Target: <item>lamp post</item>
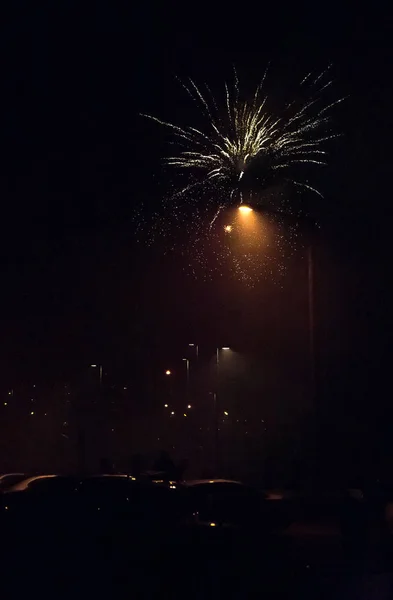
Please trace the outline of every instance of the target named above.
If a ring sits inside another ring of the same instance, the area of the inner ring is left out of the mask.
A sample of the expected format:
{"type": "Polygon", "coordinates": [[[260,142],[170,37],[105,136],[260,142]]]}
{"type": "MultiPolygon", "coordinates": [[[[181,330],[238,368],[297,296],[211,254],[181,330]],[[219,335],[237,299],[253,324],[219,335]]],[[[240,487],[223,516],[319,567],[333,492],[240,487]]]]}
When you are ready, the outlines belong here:
{"type": "Polygon", "coordinates": [[[215,391],[213,395],[213,400],[214,404],[213,408],[214,412],[214,455],[215,471],[217,474],[220,466],[219,443],[219,430],[218,426],[219,422],[219,385],[220,377],[219,379],[220,356],[220,351],[226,351],[231,349],[227,347],[216,347],[216,382],[215,391]]]}
{"type": "Polygon", "coordinates": [[[103,368],[102,364],[98,365],[94,364],[91,364],[90,367],[93,368],[98,368],[99,372],[99,382],[100,388],[102,385],[103,372],[103,368]]]}
{"type": "Polygon", "coordinates": [[[315,282],[313,246],[311,241],[308,246],[307,257],[308,296],[308,317],[309,349],[310,371],[310,392],[311,402],[315,404],[316,384],[316,368],[315,345],[315,328],[314,305],[314,290],[315,282]]]}
{"type": "Polygon", "coordinates": [[[189,403],[189,394],[190,374],[190,363],[189,359],[185,358],[182,359],[186,362],[186,394],[187,406],[189,403]]]}
{"type": "MultiPolygon", "coordinates": [[[[219,426],[218,428],[219,420],[219,381],[220,357],[221,351],[227,351],[231,349],[227,346],[216,347],[215,356],[215,389],[213,393],[213,417],[214,423],[213,427],[214,435],[214,467],[217,474],[219,467],[219,426]]],[[[197,360],[199,356],[199,344],[189,343],[189,347],[195,348],[197,360]]],[[[182,359],[186,361],[187,369],[187,385],[189,386],[189,359],[182,359]]]]}
{"type": "MultiPolygon", "coordinates": [[[[312,405],[315,405],[316,387],[316,366],[315,343],[315,276],[314,259],[313,242],[309,232],[309,237],[307,251],[307,302],[308,324],[308,342],[309,364],[309,380],[310,400],[312,405]]],[[[245,218],[255,210],[250,206],[241,204],[238,208],[241,215],[245,218]]],[[[282,212],[270,209],[266,209],[267,213],[291,217],[282,212]]]]}
{"type": "Polygon", "coordinates": [[[198,361],[199,353],[199,346],[198,344],[190,343],[189,342],[189,347],[191,347],[195,348],[196,353],[196,357],[198,361]]]}

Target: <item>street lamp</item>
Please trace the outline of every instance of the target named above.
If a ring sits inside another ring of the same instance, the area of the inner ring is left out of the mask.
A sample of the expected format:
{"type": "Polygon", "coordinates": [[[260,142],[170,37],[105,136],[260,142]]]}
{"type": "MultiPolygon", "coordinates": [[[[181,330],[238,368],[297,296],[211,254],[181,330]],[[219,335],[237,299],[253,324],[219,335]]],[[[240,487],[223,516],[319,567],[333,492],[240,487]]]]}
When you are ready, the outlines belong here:
{"type": "Polygon", "coordinates": [[[190,343],[189,342],[189,347],[195,347],[196,353],[196,357],[198,360],[199,352],[199,348],[198,344],[190,343]]]}
{"type": "Polygon", "coordinates": [[[92,368],[99,368],[99,380],[100,386],[102,385],[102,381],[103,369],[102,365],[92,364],[89,366],[92,368]]]}
{"type": "Polygon", "coordinates": [[[239,212],[240,212],[244,215],[246,215],[253,211],[253,208],[249,207],[251,206],[244,205],[240,205],[238,208],[239,212]]]}
{"type": "Polygon", "coordinates": [[[215,440],[214,444],[215,454],[215,467],[217,472],[219,465],[219,446],[218,423],[218,418],[219,408],[218,403],[219,375],[220,351],[228,351],[231,349],[227,346],[223,347],[216,347],[216,389],[213,395],[214,405],[214,426],[215,440]]]}
{"type": "MultiPolygon", "coordinates": [[[[308,339],[310,370],[310,397],[312,402],[315,402],[316,386],[316,367],[315,344],[315,273],[314,260],[313,241],[310,236],[308,241],[307,256],[307,293],[308,315],[308,339]]],[[[259,212],[265,211],[270,214],[276,214],[282,217],[292,217],[289,214],[282,211],[273,210],[268,208],[264,209],[262,208],[256,209],[259,212]]],[[[254,208],[242,204],[238,206],[239,212],[245,216],[254,211],[254,208]]],[[[308,218],[303,217],[307,223],[311,223],[308,218]]]]}
{"type": "MultiPolygon", "coordinates": [[[[229,351],[230,349],[231,348],[227,346],[225,347],[217,347],[216,350],[216,361],[217,371],[218,371],[219,363],[220,350],[223,351],[229,351]]],[[[217,373],[218,376],[218,372],[217,373]]]]}
{"type": "Polygon", "coordinates": [[[181,359],[186,362],[186,394],[187,404],[189,400],[189,393],[190,373],[190,363],[189,359],[185,358],[181,359]]]}
{"type": "Polygon", "coordinates": [[[171,369],[170,371],[169,369],[165,371],[165,375],[168,376],[170,376],[172,374],[171,369]]]}

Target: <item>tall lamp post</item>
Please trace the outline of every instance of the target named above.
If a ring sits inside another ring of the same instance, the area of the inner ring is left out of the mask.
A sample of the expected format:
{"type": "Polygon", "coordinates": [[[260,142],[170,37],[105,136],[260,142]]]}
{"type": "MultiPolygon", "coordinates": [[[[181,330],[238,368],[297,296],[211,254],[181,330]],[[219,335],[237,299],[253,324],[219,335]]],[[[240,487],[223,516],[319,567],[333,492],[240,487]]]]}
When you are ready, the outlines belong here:
{"type": "Polygon", "coordinates": [[[198,344],[190,343],[189,342],[189,347],[191,347],[195,348],[196,355],[197,361],[199,357],[199,346],[198,344]]]}
{"type": "MultiPolygon", "coordinates": [[[[309,234],[309,238],[307,252],[307,301],[308,323],[308,339],[309,361],[309,374],[310,398],[312,405],[315,405],[316,387],[316,367],[315,344],[315,278],[314,257],[313,242],[309,234]]],[[[241,204],[238,208],[243,217],[253,212],[254,208],[253,207],[241,204]]],[[[283,215],[283,213],[269,209],[266,209],[266,213],[283,215]]]]}
{"type": "MultiPolygon", "coordinates": [[[[217,473],[219,469],[220,458],[219,455],[219,394],[220,368],[220,358],[221,352],[231,350],[227,345],[222,347],[216,347],[215,356],[215,390],[213,393],[213,417],[214,423],[213,427],[214,435],[214,441],[213,445],[214,449],[214,464],[215,472],[217,473]]],[[[197,360],[199,357],[199,344],[190,343],[189,347],[195,348],[196,356],[197,360]]],[[[187,361],[187,381],[189,385],[189,363],[188,359],[182,359],[187,361]]]]}
{"type": "Polygon", "coordinates": [[[215,391],[213,395],[214,405],[214,456],[215,470],[217,474],[220,466],[219,439],[219,394],[220,370],[219,372],[220,362],[220,351],[226,351],[231,349],[227,347],[216,347],[216,380],[215,391]]]}
{"type": "Polygon", "coordinates": [[[309,348],[310,370],[310,390],[311,402],[315,404],[316,386],[316,368],[315,345],[315,326],[314,303],[314,290],[315,284],[314,261],[314,254],[311,240],[308,246],[307,259],[308,294],[308,312],[309,348]]]}
{"type": "Polygon", "coordinates": [[[189,359],[185,358],[181,359],[185,362],[186,362],[186,392],[187,408],[189,404],[189,397],[190,377],[190,363],[189,359]]]}

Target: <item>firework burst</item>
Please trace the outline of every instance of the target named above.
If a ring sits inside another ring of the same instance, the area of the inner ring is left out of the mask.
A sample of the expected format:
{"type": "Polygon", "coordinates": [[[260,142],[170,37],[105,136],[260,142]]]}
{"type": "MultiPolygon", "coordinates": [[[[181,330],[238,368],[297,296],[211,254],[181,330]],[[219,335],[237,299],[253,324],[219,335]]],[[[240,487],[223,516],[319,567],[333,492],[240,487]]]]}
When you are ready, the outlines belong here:
{"type": "MultiPolygon", "coordinates": [[[[269,109],[269,97],[265,92],[266,72],[251,97],[242,97],[236,70],[232,87],[225,84],[223,103],[218,101],[207,86],[202,89],[191,80],[181,83],[186,92],[195,103],[202,116],[203,126],[180,126],[150,115],[142,115],[165,127],[170,132],[177,151],[166,158],[165,163],[178,174],[178,182],[184,182],[163,204],[165,217],[156,220],[156,228],[161,236],[185,227],[187,231],[187,245],[199,262],[205,264],[207,242],[214,246],[218,271],[222,273],[222,263],[229,260],[236,275],[244,272],[244,265],[255,264],[255,253],[238,251],[236,255],[228,239],[232,239],[238,227],[230,222],[222,225],[221,218],[225,211],[244,202],[270,207],[283,212],[293,211],[288,202],[288,187],[322,196],[321,192],[307,180],[308,166],[322,166],[327,164],[326,142],[338,136],[330,128],[329,112],[341,99],[329,103],[323,102],[324,91],[333,81],[326,79],[330,67],[316,77],[309,73],[300,83],[302,101],[295,100],[285,104],[281,110],[274,112],[269,109]]],[[[287,243],[284,242],[283,228],[276,216],[277,241],[276,256],[294,252],[296,226],[287,231],[287,243]]],[[[244,277],[251,281],[255,274],[244,277]]],[[[259,242],[260,257],[264,254],[259,242]]],[[[258,264],[257,272],[264,272],[258,264]]]]}

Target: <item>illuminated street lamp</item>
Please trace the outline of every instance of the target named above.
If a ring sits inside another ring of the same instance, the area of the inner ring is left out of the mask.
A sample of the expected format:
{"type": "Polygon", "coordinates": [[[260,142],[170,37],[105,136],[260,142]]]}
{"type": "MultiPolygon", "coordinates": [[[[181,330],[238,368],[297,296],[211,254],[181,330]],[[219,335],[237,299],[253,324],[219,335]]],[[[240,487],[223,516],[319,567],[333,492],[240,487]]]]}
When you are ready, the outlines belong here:
{"type": "Polygon", "coordinates": [[[185,358],[181,359],[186,362],[186,397],[187,403],[189,400],[189,394],[190,374],[190,363],[189,359],[185,358]]]}
{"type": "Polygon", "coordinates": [[[198,360],[199,352],[199,348],[198,344],[190,343],[189,342],[189,347],[193,347],[194,348],[195,346],[196,353],[196,357],[198,360]]]}
{"type": "Polygon", "coordinates": [[[246,215],[253,211],[253,208],[249,207],[251,206],[244,205],[240,205],[238,208],[239,212],[240,212],[244,215],[246,215]]]}
{"type": "Polygon", "coordinates": [[[102,365],[92,364],[89,366],[92,368],[99,368],[99,380],[100,386],[102,385],[102,381],[103,369],[102,365]]]}
{"type": "MultiPolygon", "coordinates": [[[[307,253],[307,287],[308,309],[308,338],[310,369],[310,391],[311,401],[315,402],[316,386],[316,368],[315,345],[315,310],[314,306],[315,302],[315,271],[314,262],[313,241],[310,237],[308,244],[307,253]]],[[[278,211],[268,208],[256,207],[259,213],[264,211],[268,214],[277,214],[281,217],[291,217],[291,215],[282,211],[278,211]]],[[[255,210],[250,206],[240,204],[238,207],[239,212],[245,217],[255,210]]],[[[310,226],[311,222],[309,218],[303,217],[304,221],[310,226]]]]}
{"type": "Polygon", "coordinates": [[[220,350],[225,351],[229,351],[230,349],[230,347],[226,347],[228,346],[224,347],[217,347],[216,350],[216,358],[217,374],[218,376],[219,358],[220,354],[220,350]]]}
{"type": "Polygon", "coordinates": [[[165,375],[168,376],[170,376],[172,374],[171,369],[170,371],[169,369],[165,371],[165,375]]]}
{"type": "Polygon", "coordinates": [[[215,439],[214,443],[215,457],[215,467],[217,472],[219,466],[219,437],[218,430],[219,412],[218,401],[219,375],[220,355],[220,351],[228,351],[231,349],[227,346],[223,347],[216,347],[216,389],[213,395],[214,405],[214,427],[215,439]]]}

